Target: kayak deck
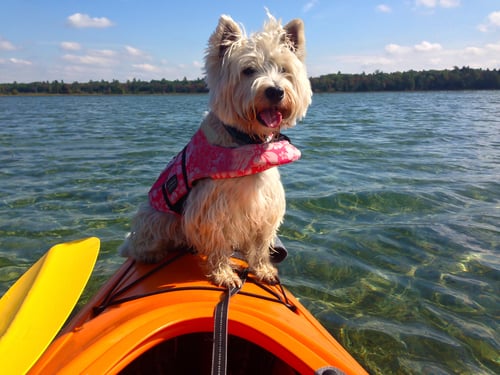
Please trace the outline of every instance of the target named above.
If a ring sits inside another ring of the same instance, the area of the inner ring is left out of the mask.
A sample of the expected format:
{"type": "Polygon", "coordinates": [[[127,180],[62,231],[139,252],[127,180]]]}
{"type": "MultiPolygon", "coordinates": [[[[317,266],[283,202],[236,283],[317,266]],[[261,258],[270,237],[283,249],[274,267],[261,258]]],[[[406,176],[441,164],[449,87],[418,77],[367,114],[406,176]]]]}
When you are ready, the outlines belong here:
{"type": "MultiPolygon", "coordinates": [[[[171,254],[162,264],[150,265],[142,264],[129,259],[101,289],[99,293],[73,318],[31,370],[31,374],[53,373],[64,374],[87,373],[113,374],[166,373],[177,374],[210,373],[214,308],[226,294],[226,289],[215,286],[207,280],[200,265],[200,256],[181,252],[171,254]]],[[[255,281],[250,274],[241,291],[231,298],[228,315],[228,373],[311,374],[327,365],[349,374],[367,374],[352,357],[289,292],[280,285],[272,286],[255,281]]],[[[245,263],[235,260],[243,268],[245,263]]]]}

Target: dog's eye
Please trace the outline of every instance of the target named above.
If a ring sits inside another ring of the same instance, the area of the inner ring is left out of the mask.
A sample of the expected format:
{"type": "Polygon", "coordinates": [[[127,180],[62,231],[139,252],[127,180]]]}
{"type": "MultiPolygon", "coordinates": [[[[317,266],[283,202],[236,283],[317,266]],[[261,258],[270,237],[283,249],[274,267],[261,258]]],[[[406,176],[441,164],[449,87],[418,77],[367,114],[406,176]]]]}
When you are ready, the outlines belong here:
{"type": "Polygon", "coordinates": [[[286,68],[282,66],[282,67],[279,68],[280,72],[281,73],[283,73],[281,74],[287,73],[287,69],[286,68]]]}
{"type": "Polygon", "coordinates": [[[245,68],[242,72],[244,75],[249,76],[254,75],[252,74],[256,73],[256,69],[252,67],[249,67],[245,68]]]}

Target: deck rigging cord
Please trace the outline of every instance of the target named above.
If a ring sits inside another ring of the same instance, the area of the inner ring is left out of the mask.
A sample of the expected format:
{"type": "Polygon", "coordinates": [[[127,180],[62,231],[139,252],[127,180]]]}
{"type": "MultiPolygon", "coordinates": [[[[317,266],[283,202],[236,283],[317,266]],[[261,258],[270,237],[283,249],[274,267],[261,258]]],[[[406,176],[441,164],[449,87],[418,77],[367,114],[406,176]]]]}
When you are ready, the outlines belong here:
{"type": "MultiPolygon", "coordinates": [[[[165,293],[190,290],[209,290],[225,292],[226,288],[215,286],[192,286],[186,287],[172,286],[161,288],[153,292],[143,293],[122,298],[118,298],[129,290],[143,282],[144,280],[168,266],[184,256],[195,254],[191,251],[187,250],[177,252],[160,263],[140,277],[129,283],[122,286],[121,283],[131,271],[137,261],[131,261],[127,268],[113,286],[100,304],[94,307],[94,316],[97,316],[109,307],[149,296],[165,293]]],[[[270,295],[265,296],[239,290],[239,294],[282,304],[294,312],[296,308],[288,299],[284,288],[279,280],[274,289],[251,276],[251,274],[247,274],[246,280],[254,284],[270,295]]]]}

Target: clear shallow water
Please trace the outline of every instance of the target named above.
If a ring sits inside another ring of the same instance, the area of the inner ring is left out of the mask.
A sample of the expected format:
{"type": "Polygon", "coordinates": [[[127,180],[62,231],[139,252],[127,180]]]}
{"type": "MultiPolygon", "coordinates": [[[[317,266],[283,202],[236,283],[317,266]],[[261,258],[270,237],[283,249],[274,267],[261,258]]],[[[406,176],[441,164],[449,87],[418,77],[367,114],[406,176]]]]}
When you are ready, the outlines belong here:
{"type": "MultiPolygon", "coordinates": [[[[317,94],[306,120],[287,133],[304,154],[300,161],[280,168],[287,193],[288,211],[281,233],[291,255],[279,268],[283,281],[344,346],[373,374],[500,374],[500,92],[439,92],[421,93],[317,94]]],[[[207,96],[52,97],[0,97],[0,295],[53,244],[88,236],[99,236],[102,241],[101,255],[84,299],[88,298],[122,261],[115,251],[127,231],[132,214],[165,164],[193,135],[207,107],[207,96]]]]}

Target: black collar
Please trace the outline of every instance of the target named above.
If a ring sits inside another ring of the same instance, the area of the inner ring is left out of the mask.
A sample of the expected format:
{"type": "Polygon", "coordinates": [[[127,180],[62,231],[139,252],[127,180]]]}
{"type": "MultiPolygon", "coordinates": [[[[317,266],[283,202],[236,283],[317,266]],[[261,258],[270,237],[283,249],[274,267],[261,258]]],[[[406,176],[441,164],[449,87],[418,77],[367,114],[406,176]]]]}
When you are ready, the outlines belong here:
{"type": "Polygon", "coordinates": [[[226,130],[236,142],[242,145],[251,144],[257,144],[268,143],[266,142],[261,140],[259,137],[253,136],[241,131],[234,127],[224,124],[223,125],[226,130]]]}
{"type": "Polygon", "coordinates": [[[235,128],[235,127],[229,125],[223,124],[224,127],[234,140],[238,143],[242,145],[251,144],[261,144],[279,141],[286,140],[291,143],[289,138],[283,134],[279,133],[274,134],[272,138],[268,140],[263,140],[256,136],[252,136],[235,128]]]}

